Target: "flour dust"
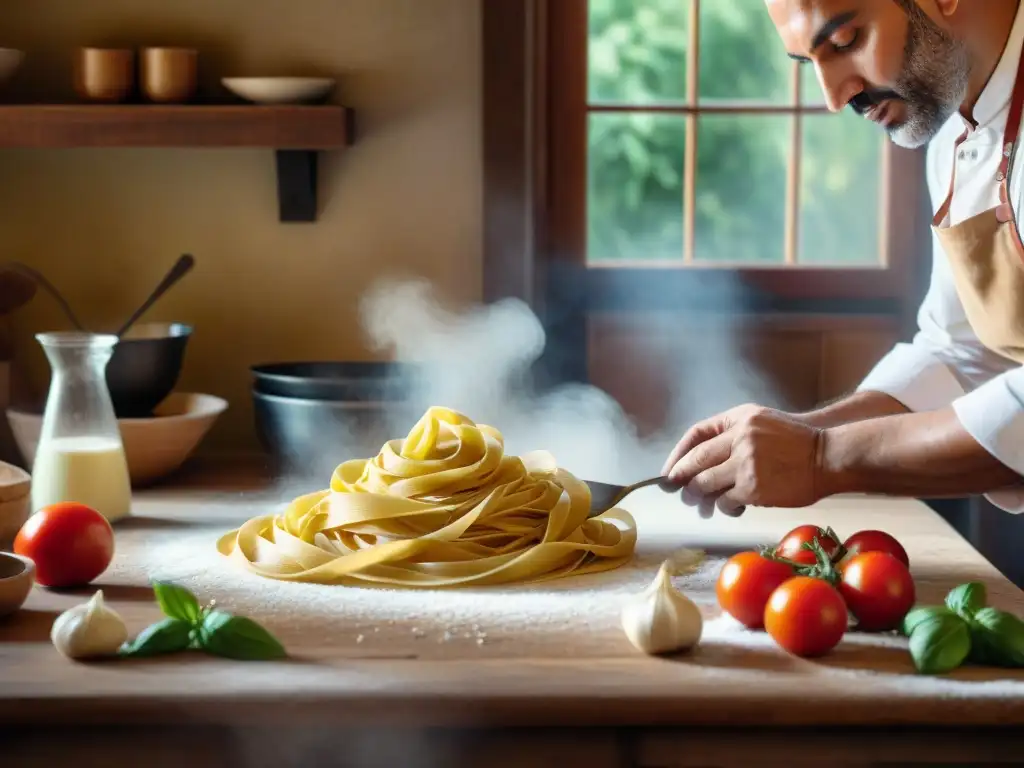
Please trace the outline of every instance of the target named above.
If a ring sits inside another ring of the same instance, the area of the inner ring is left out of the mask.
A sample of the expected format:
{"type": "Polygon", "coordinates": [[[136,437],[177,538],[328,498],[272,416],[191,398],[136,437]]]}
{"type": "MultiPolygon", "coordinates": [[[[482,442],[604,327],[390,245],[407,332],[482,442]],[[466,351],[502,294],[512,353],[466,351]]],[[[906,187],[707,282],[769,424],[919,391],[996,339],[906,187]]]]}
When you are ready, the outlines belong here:
{"type": "MultiPolygon", "coordinates": [[[[421,413],[431,405],[448,407],[504,433],[507,452],[518,454],[534,450],[549,450],[564,468],[581,478],[616,483],[627,483],[657,474],[672,446],[692,422],[748,400],[763,400],[767,390],[757,373],[741,367],[731,332],[719,331],[710,358],[677,361],[669,367],[672,389],[668,420],[654,433],[641,438],[639,429],[613,397],[596,386],[574,383],[541,390],[532,374],[549,340],[537,315],[522,300],[508,299],[485,305],[456,309],[445,306],[425,280],[382,280],[362,298],[362,320],[368,343],[374,351],[420,365],[424,375],[418,377],[407,408],[395,410],[386,427],[393,438],[403,437],[421,413]]],[[[641,349],[628,364],[650,365],[666,371],[666,360],[645,360],[641,349]]]]}

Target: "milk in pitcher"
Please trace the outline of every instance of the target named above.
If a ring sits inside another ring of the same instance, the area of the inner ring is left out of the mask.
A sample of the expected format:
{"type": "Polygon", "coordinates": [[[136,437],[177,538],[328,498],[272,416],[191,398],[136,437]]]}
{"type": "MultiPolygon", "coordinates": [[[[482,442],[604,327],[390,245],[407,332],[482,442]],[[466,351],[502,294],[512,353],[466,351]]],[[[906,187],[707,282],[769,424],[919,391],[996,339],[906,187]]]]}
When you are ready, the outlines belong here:
{"type": "Polygon", "coordinates": [[[51,365],[52,375],[33,465],[31,498],[34,511],[59,502],[76,502],[93,508],[112,523],[130,514],[131,485],[122,439],[105,377],[106,367],[119,340],[115,335],[70,331],[37,334],[36,338],[42,346],[51,365]]]}
{"type": "Polygon", "coordinates": [[[40,444],[32,472],[32,505],[34,510],[54,503],[66,501],[82,503],[96,510],[112,523],[130,514],[131,492],[127,463],[120,439],[100,436],[75,436],[71,437],[55,437],[40,444]]]}

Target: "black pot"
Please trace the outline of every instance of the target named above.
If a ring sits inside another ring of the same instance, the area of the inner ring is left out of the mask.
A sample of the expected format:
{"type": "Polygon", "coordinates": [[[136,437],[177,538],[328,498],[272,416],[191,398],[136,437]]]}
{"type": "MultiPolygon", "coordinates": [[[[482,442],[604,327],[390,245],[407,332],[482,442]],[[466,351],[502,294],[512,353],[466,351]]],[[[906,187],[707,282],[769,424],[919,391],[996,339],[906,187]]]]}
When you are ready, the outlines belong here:
{"type": "Polygon", "coordinates": [[[403,435],[388,434],[395,424],[408,420],[405,404],[364,401],[337,401],[282,397],[253,390],[252,394],[256,433],[263,447],[278,467],[293,476],[309,477],[325,485],[337,464],[352,459],[374,457],[386,441],[403,435]]]}
{"type": "Polygon", "coordinates": [[[137,418],[150,416],[154,408],[174,390],[182,370],[187,343],[193,330],[190,326],[178,323],[148,323],[135,326],[116,345],[106,369],[106,379],[117,418],[137,418]]]}
{"type": "Polygon", "coordinates": [[[260,364],[251,367],[254,392],[289,398],[345,402],[389,402],[405,400],[414,389],[419,367],[408,363],[390,362],[348,362],[313,361],[260,364]]]}

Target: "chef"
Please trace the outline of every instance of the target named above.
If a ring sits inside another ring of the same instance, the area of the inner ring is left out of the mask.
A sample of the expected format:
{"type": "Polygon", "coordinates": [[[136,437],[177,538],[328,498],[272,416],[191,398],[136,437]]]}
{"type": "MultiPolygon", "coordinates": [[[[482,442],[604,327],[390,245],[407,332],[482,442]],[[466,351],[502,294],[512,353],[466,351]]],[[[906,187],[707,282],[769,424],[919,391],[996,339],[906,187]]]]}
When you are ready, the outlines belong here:
{"type": "Polygon", "coordinates": [[[765,0],[789,56],[815,72],[833,112],[847,106],[880,126],[897,145],[911,149],[927,145],[927,182],[933,206],[933,265],[929,290],[918,313],[918,331],[910,343],[897,344],[851,395],[810,413],[792,414],[753,405],[743,405],[694,425],[682,436],[662,470],[708,513],[742,514],[745,505],[803,507],[833,494],[849,492],[932,498],[985,494],[996,506],[1013,513],[1024,511],[1024,249],[1019,229],[1024,193],[1024,152],[1018,152],[1024,101],[1024,4],[1020,0],[765,0]]]}

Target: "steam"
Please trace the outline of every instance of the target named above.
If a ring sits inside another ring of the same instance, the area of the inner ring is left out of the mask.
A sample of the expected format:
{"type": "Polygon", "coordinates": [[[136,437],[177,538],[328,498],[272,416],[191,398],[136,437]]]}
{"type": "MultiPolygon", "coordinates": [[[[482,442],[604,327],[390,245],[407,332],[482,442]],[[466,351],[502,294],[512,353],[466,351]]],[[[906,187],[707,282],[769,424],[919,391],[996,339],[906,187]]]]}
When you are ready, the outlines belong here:
{"type": "Polygon", "coordinates": [[[435,405],[453,408],[479,423],[491,425],[505,435],[507,452],[518,454],[542,449],[553,453],[560,465],[581,478],[624,484],[658,474],[666,455],[690,422],[747,400],[763,388],[751,371],[741,369],[728,331],[717,341],[718,354],[710,360],[677,361],[667,372],[675,385],[669,419],[655,434],[644,437],[615,399],[597,387],[581,384],[565,385],[539,392],[530,373],[543,351],[547,340],[541,323],[528,305],[514,298],[458,311],[443,306],[425,280],[395,281],[379,282],[362,298],[362,325],[372,349],[390,353],[398,360],[420,364],[425,374],[417,379],[407,407],[389,413],[386,428],[392,438],[404,436],[427,407],[435,405]]]}

